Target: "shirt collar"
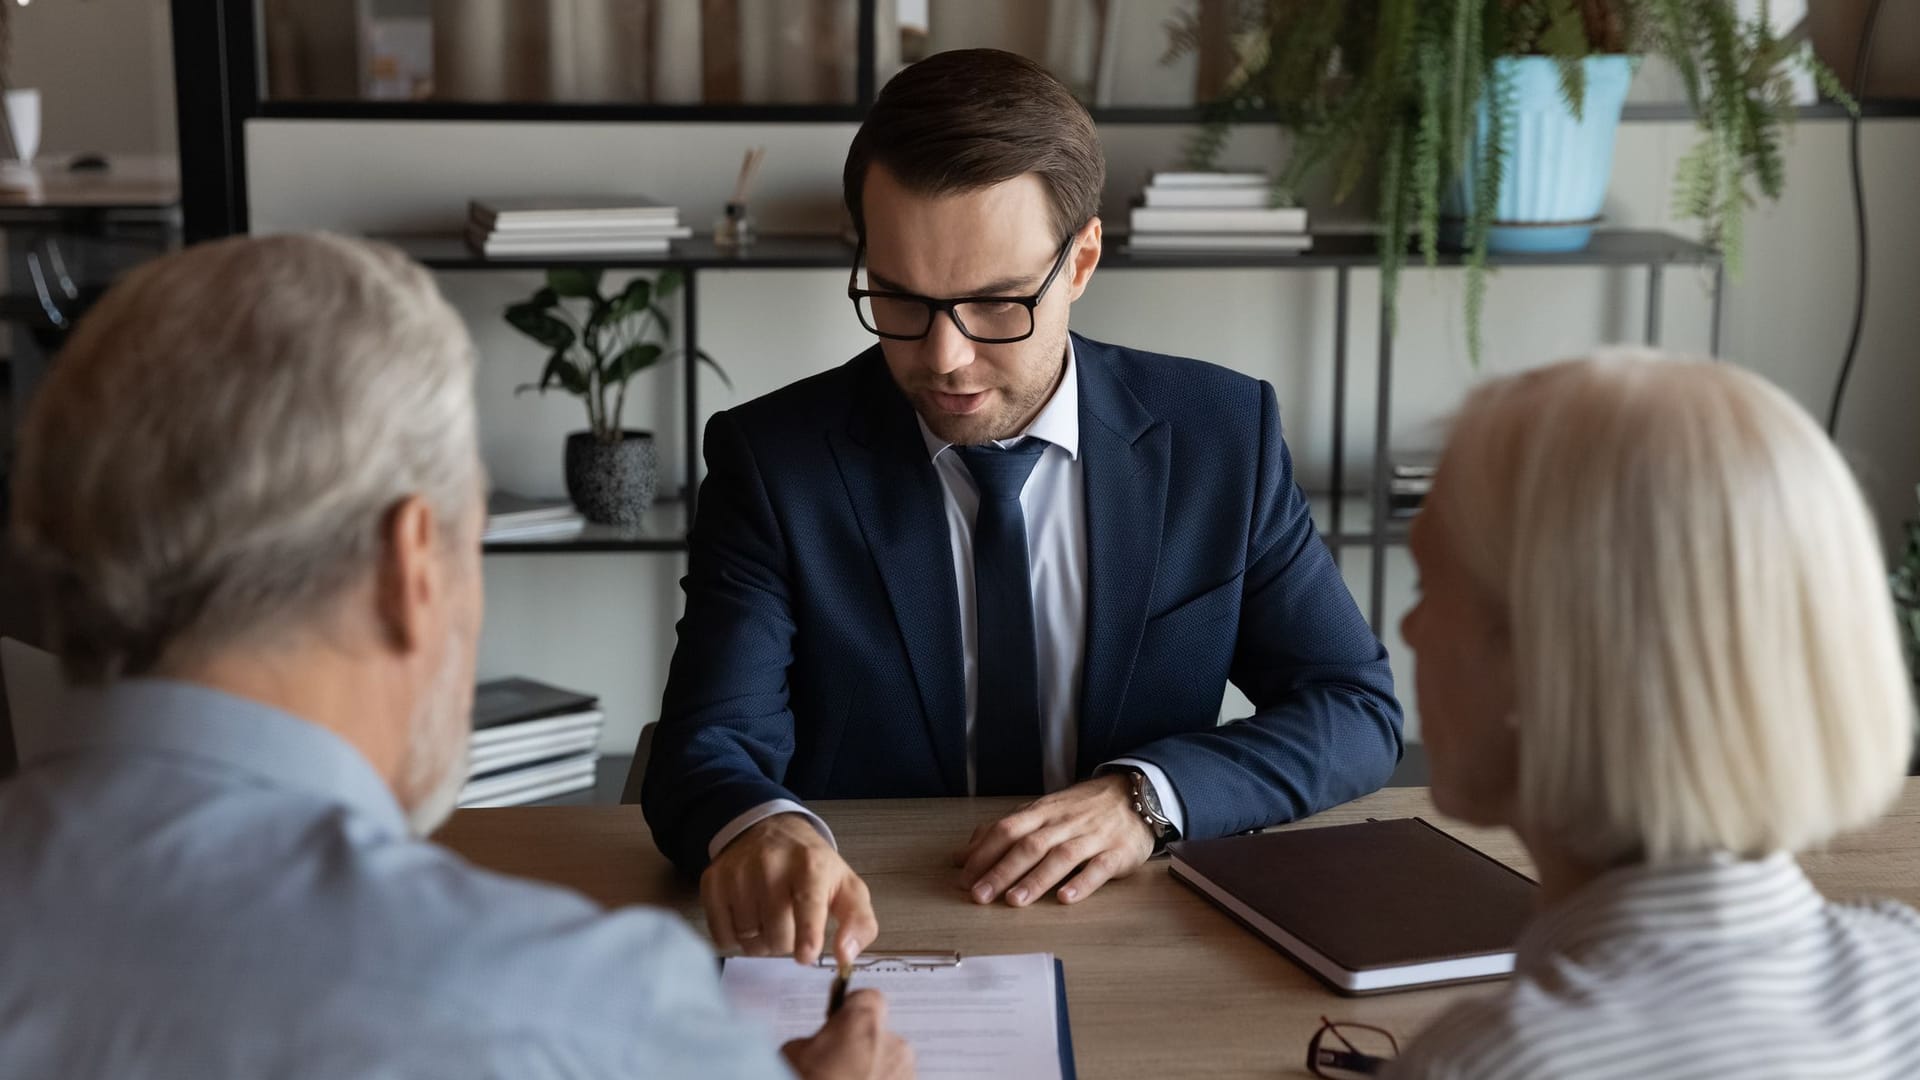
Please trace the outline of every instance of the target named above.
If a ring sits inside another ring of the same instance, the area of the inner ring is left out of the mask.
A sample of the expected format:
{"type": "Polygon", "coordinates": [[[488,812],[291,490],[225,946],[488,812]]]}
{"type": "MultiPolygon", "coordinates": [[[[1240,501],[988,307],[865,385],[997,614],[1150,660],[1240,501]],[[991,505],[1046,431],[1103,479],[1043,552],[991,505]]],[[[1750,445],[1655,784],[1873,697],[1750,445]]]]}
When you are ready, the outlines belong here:
{"type": "Polygon", "coordinates": [[[266,786],[293,789],[340,804],[397,836],[408,833],[407,819],[390,787],[358,750],[326,728],[263,704],[192,683],[154,679],[129,679],[100,688],[80,688],[68,691],[69,716],[33,760],[90,751],[155,753],[188,757],[222,766],[266,786]]]}
{"type": "MultiPolygon", "coordinates": [[[[1050,399],[1026,429],[1011,439],[999,441],[1004,446],[1027,437],[1037,438],[1064,449],[1072,460],[1078,458],[1080,430],[1079,390],[1074,344],[1069,334],[1064,370],[1058,386],[1050,399]]],[[[916,412],[915,417],[931,460],[936,459],[952,445],[939,438],[916,412]]]]}
{"type": "Polygon", "coordinates": [[[1555,957],[1575,957],[1611,943],[1629,940],[1678,947],[1755,940],[1779,940],[1819,917],[1825,902],[1788,852],[1779,852],[1760,859],[1744,859],[1725,853],[1623,868],[1605,874],[1536,920],[1518,942],[1516,966],[1519,971],[1535,970],[1555,957]]]}

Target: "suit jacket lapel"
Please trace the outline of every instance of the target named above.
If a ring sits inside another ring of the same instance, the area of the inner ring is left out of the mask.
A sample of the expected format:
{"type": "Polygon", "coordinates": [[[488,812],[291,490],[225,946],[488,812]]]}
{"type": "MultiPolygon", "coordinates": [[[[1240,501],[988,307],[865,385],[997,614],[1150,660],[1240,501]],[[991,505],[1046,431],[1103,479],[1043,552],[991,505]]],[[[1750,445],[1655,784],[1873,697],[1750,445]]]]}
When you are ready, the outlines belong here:
{"type": "Polygon", "coordinates": [[[884,587],[907,653],[932,744],[949,795],[966,795],[965,693],[959,604],[942,488],[906,399],[897,391],[876,348],[855,362],[866,367],[858,376],[859,394],[847,429],[830,432],[829,439],[854,511],[884,587]]]}
{"type": "Polygon", "coordinates": [[[1115,372],[1110,347],[1075,336],[1076,361],[1080,372],[1082,457],[1086,499],[1089,579],[1078,771],[1083,776],[1111,756],[1116,726],[1127,692],[1143,633],[1161,545],[1171,454],[1171,428],[1148,413],[1115,372]]]}

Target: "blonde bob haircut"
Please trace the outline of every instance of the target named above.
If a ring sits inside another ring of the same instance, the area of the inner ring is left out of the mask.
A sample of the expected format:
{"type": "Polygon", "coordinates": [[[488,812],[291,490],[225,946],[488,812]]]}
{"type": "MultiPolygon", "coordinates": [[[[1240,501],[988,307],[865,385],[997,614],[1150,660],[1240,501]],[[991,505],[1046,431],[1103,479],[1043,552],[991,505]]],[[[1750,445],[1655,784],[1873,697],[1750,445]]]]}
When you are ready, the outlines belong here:
{"type": "Polygon", "coordinates": [[[1776,387],[1731,365],[1621,349],[1495,381],[1474,393],[1456,421],[1443,461],[1444,522],[1468,569],[1506,617],[1514,671],[1518,758],[1516,824],[1553,838],[1576,856],[1604,865],[1723,851],[1745,856],[1805,849],[1878,817],[1898,794],[1911,753],[1913,700],[1891,613],[1884,558],[1862,493],[1834,447],[1805,412],[1776,387]]]}

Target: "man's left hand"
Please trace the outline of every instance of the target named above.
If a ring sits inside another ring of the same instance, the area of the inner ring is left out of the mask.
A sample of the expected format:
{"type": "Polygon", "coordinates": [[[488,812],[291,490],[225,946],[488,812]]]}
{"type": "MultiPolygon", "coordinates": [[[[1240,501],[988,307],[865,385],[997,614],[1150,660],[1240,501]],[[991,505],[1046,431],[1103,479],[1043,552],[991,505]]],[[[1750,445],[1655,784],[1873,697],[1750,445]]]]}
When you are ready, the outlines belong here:
{"type": "Polygon", "coordinates": [[[1139,868],[1154,851],[1154,832],[1133,808],[1130,783],[1126,775],[1109,775],[1087,781],[1039,799],[1000,821],[977,828],[967,846],[954,855],[954,864],[963,867],[961,884],[977,903],[985,904],[1003,896],[1011,906],[1027,906],[1079,868],[1080,872],[1058,890],[1059,901],[1070,904],[1085,899],[1113,878],[1127,876],[1139,868]]]}

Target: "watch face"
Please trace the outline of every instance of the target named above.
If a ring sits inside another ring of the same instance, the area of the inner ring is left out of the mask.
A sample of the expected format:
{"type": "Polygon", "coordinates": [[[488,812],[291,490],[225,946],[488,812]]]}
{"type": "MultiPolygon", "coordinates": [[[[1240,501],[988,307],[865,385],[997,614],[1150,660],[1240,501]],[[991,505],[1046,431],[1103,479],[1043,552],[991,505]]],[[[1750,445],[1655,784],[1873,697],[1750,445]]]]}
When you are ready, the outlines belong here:
{"type": "Polygon", "coordinates": [[[1153,787],[1148,781],[1144,773],[1136,771],[1133,775],[1133,786],[1138,810],[1158,831],[1167,828],[1170,824],[1165,821],[1165,816],[1162,810],[1153,787]]]}

